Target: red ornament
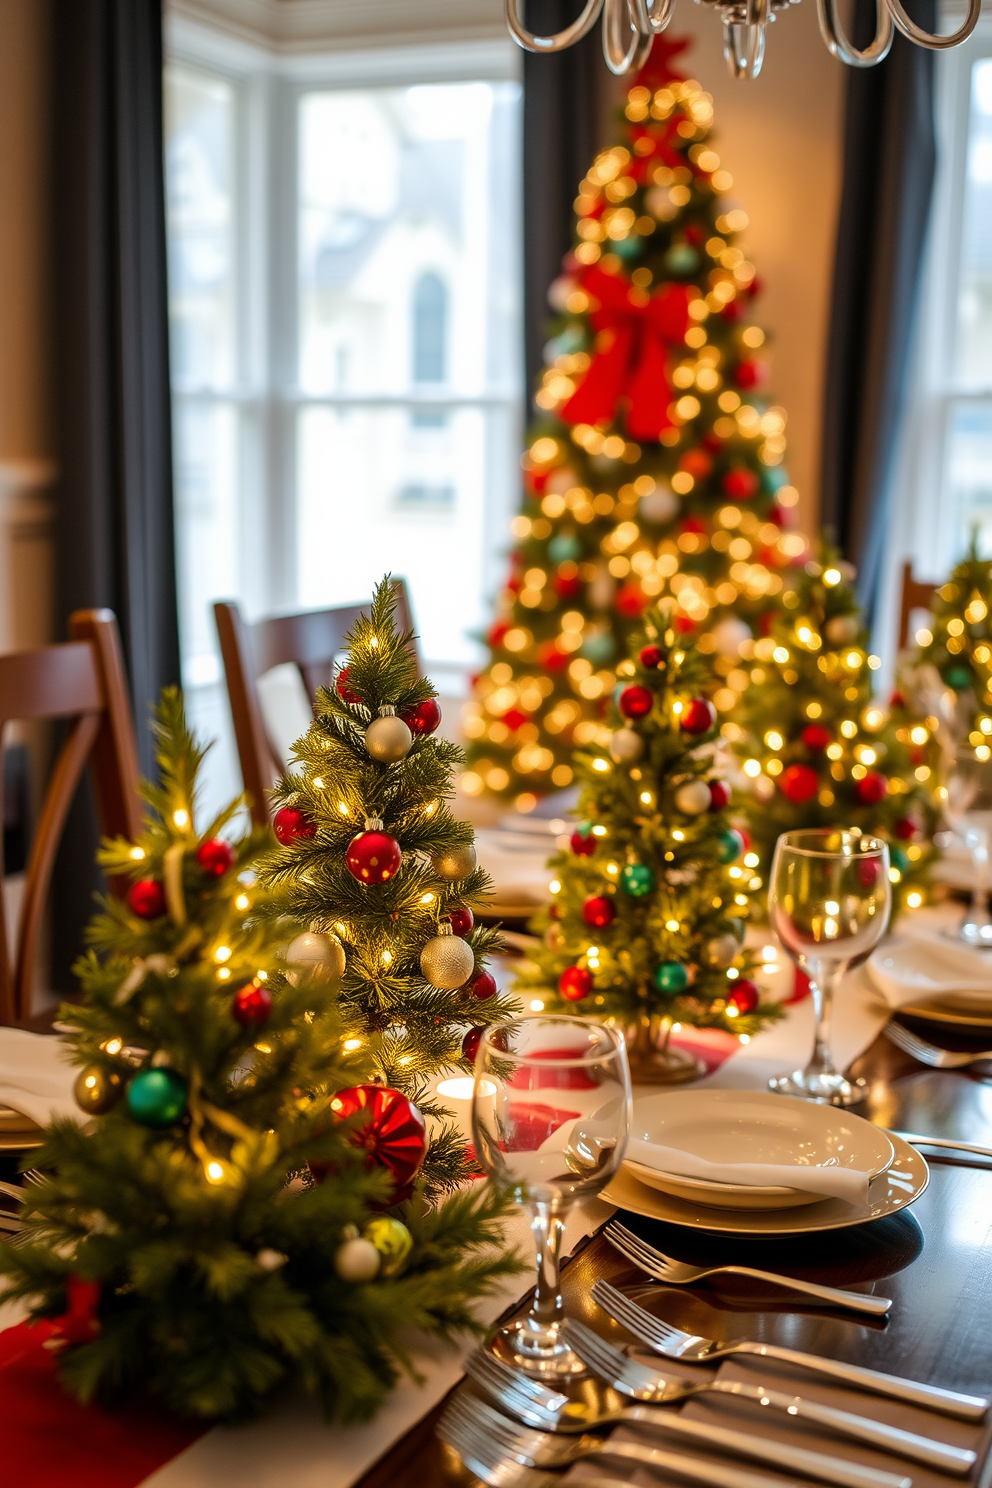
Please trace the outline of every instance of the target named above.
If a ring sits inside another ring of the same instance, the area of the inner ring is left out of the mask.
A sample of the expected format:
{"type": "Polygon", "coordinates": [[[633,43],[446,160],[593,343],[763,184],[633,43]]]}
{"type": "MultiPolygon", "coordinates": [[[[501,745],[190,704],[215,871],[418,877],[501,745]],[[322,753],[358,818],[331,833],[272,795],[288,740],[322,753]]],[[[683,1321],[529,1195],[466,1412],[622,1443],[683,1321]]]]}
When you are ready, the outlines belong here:
{"type": "Polygon", "coordinates": [[[647,606],[648,598],[637,583],[626,583],[620,589],[616,595],[614,603],[618,613],[625,617],[635,619],[639,617],[647,606]]]}
{"type": "Polygon", "coordinates": [[[641,718],[650,713],[654,700],[653,694],[646,686],[634,684],[626,687],[621,691],[618,702],[619,710],[623,716],[630,719],[641,718]]]}
{"type": "Polygon", "coordinates": [[[569,653],[562,651],[552,640],[542,644],[538,649],[538,661],[541,667],[550,672],[554,673],[564,671],[568,665],[570,658],[569,653]]]}
{"type": "Polygon", "coordinates": [[[890,707],[894,709],[905,707],[905,699],[901,693],[897,690],[892,692],[889,701],[890,707]]]}
{"type": "Polygon", "coordinates": [[[576,599],[583,591],[583,581],[578,574],[564,574],[559,573],[553,581],[553,588],[560,598],[567,600],[576,599]]]}
{"type": "Polygon", "coordinates": [[[681,634],[689,634],[694,628],[695,622],[683,612],[676,612],[674,619],[676,630],[681,634]]]}
{"type": "MultiPolygon", "coordinates": [[[[490,629],[487,634],[487,642],[491,649],[499,649],[506,635],[511,628],[510,623],[503,621],[497,621],[490,629]]],[[[403,719],[411,726],[407,717],[403,719]]]]}
{"type": "Polygon", "coordinates": [[[456,907],[449,912],[449,919],[454,935],[465,939],[474,927],[474,917],[471,909],[464,907],[456,907]]]}
{"type": "Polygon", "coordinates": [[[595,852],[596,841],[591,832],[584,834],[577,830],[570,835],[570,850],[576,855],[582,857],[589,857],[595,852]]]}
{"type": "Polygon", "coordinates": [[[656,670],[662,659],[662,652],[657,646],[651,645],[646,645],[640,652],[639,659],[642,666],[649,670],[656,670]]]}
{"type": "Polygon", "coordinates": [[[866,805],[875,805],[885,798],[888,791],[888,779],[877,772],[871,772],[856,782],[855,790],[859,801],[866,805]]]}
{"type": "Polygon", "coordinates": [[[484,1028],[478,1026],[469,1029],[464,1036],[462,1044],[462,1054],[465,1059],[474,1063],[477,1055],[484,1028]]]}
{"type": "Polygon", "coordinates": [[[365,1113],[365,1118],[354,1125],[349,1138],[352,1145],[365,1150],[368,1170],[378,1166],[386,1168],[399,1189],[407,1184],[420,1168],[426,1149],[426,1125],[423,1117],[414,1104],[402,1093],[386,1086],[361,1085],[338,1092],[330,1099],[329,1106],[335,1120],[341,1121],[360,1112],[365,1113]]]}
{"type": "Polygon", "coordinates": [[[615,918],[616,912],[615,904],[610,898],[603,896],[593,896],[586,900],[582,909],[582,917],[585,924],[591,928],[603,929],[609,926],[615,918]]]}
{"type": "Polygon", "coordinates": [[[880,864],[878,858],[868,857],[862,857],[857,860],[857,873],[861,885],[866,888],[871,888],[875,883],[880,873],[880,864]]]}
{"type": "Polygon", "coordinates": [[[565,969],[561,975],[558,986],[561,996],[570,1001],[579,1001],[585,999],[592,990],[593,982],[592,975],[587,969],[576,966],[570,966],[565,969]]]}
{"type": "Polygon", "coordinates": [[[707,532],[707,524],[704,518],[694,515],[689,515],[681,522],[681,531],[696,534],[701,534],[707,532]]]}
{"type": "Polygon", "coordinates": [[[517,732],[527,721],[528,715],[521,710],[516,708],[512,708],[503,715],[501,720],[508,729],[512,732],[517,732]]]}
{"type": "Polygon", "coordinates": [[[753,360],[747,360],[739,363],[733,374],[733,379],[737,387],[748,390],[758,387],[764,380],[765,369],[763,363],[753,360]]]}
{"type": "Polygon", "coordinates": [[[336,679],[336,689],[340,697],[349,704],[356,704],[361,702],[360,696],[349,687],[347,682],[350,672],[350,668],[346,666],[341,669],[336,679]]]}
{"type": "Polygon", "coordinates": [[[725,809],[729,803],[731,791],[724,780],[715,779],[708,782],[710,793],[710,811],[717,811],[725,809]]]}
{"type": "Polygon", "coordinates": [[[398,871],[402,860],[401,848],[395,838],[380,830],[367,830],[354,837],[349,844],[346,854],[346,865],[356,879],[368,885],[380,885],[392,879],[398,871]]]}
{"type": "Polygon", "coordinates": [[[484,970],[479,972],[469,981],[468,986],[473,995],[480,1001],[487,1000],[497,993],[497,985],[495,979],[490,972],[484,970]]]}
{"type": "Polygon", "coordinates": [[[740,467],[730,470],[723,478],[722,485],[724,493],[729,497],[736,500],[749,500],[756,495],[760,487],[759,479],[751,470],[744,467],[740,467]]]}
{"type": "Polygon", "coordinates": [[[785,769],[779,779],[779,789],[792,804],[801,804],[811,799],[817,794],[819,787],[819,779],[816,771],[806,764],[792,764],[785,769]]]}
{"type": "Polygon", "coordinates": [[[756,985],[748,979],[742,978],[735,983],[734,990],[727,999],[728,1008],[735,1008],[738,1014],[743,1016],[752,1013],[758,1005],[760,1000],[760,994],[756,985]]]}
{"type": "Polygon", "coordinates": [[[427,698],[413,708],[404,711],[400,716],[415,736],[429,736],[435,732],[441,722],[441,712],[435,698],[427,698]]]}
{"type": "Polygon", "coordinates": [[[213,838],[202,843],[196,853],[196,860],[207,874],[221,878],[233,864],[234,856],[231,847],[223,839],[213,838]]]}
{"type": "Polygon", "coordinates": [[[918,828],[917,823],[908,817],[900,818],[894,825],[893,830],[897,838],[906,841],[910,840],[917,834],[918,828]]]}
{"type": "Polygon", "coordinates": [[[819,753],[825,750],[831,741],[831,733],[823,724],[810,724],[802,730],[802,741],[809,750],[819,753]]]}
{"type": "Polygon", "coordinates": [[[314,837],[317,825],[303,812],[295,807],[285,806],[278,810],[273,820],[274,834],[281,845],[288,846],[297,840],[308,840],[314,837]]]}
{"type": "Polygon", "coordinates": [[[679,717],[681,731],[695,735],[702,735],[714,727],[716,720],[716,713],[712,703],[706,698],[696,698],[689,701],[684,707],[679,717]]]}
{"type": "Polygon", "coordinates": [[[143,919],[154,920],[164,915],[166,911],[166,903],[163,887],[158,881],[151,879],[143,879],[132,885],[127,895],[128,904],[134,914],[143,919]]]}
{"type": "Polygon", "coordinates": [[[257,1027],[263,1025],[269,1018],[272,1006],[272,997],[267,988],[256,980],[238,989],[232,1001],[232,1015],[242,1027],[257,1027]]]}
{"type": "Polygon", "coordinates": [[[712,473],[713,459],[703,449],[693,449],[685,452],[679,461],[679,469],[691,475],[695,481],[703,481],[712,473]]]}

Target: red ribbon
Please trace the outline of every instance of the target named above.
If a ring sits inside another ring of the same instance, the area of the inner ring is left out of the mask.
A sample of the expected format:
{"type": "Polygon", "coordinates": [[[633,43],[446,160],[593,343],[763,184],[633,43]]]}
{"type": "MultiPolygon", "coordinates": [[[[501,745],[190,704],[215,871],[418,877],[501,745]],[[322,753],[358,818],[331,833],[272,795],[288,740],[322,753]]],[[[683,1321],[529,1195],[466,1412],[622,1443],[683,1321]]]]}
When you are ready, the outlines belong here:
{"type": "Polygon", "coordinates": [[[579,282],[596,305],[589,318],[597,335],[591,365],[579,387],[561,410],[561,417],[570,424],[612,424],[621,398],[626,400],[626,431],[632,439],[655,440],[675,423],[667,413],[672,391],[668,377],[668,348],[682,345],[689,325],[689,292],[685,285],[667,284],[651,297],[618,274],[609,274],[596,264],[583,272],[579,282]]]}

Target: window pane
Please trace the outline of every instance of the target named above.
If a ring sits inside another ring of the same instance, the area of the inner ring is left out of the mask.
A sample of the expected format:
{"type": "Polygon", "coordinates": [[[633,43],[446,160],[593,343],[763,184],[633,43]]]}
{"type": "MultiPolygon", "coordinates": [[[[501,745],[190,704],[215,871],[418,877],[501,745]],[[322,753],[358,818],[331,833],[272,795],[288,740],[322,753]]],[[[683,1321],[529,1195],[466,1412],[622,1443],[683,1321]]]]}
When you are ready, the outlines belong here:
{"type": "Polygon", "coordinates": [[[962,245],[962,258],[958,313],[957,382],[962,388],[992,388],[992,57],[976,61],[972,71],[971,113],[966,168],[962,245]]]}
{"type": "Polygon", "coordinates": [[[238,410],[229,404],[176,400],[173,407],[173,439],[175,468],[177,568],[184,675],[187,686],[214,682],[218,675],[212,601],[237,595],[237,442],[238,410]]]}
{"type": "Polygon", "coordinates": [[[954,403],[950,410],[947,451],[947,474],[956,526],[956,556],[964,552],[973,533],[977,533],[979,553],[992,558],[992,399],[954,403]]]}
{"type": "Polygon", "coordinates": [[[225,80],[174,64],[166,69],[165,109],[171,349],[174,382],[189,387],[228,388],[235,378],[235,310],[233,165],[234,89],[225,80]]]}

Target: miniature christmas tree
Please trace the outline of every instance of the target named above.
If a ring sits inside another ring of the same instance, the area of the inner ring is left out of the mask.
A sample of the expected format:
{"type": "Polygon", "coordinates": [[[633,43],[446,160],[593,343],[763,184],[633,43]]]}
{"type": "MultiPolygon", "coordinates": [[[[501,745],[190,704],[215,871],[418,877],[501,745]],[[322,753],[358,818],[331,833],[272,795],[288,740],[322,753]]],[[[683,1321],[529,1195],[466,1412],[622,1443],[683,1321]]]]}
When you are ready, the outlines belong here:
{"type": "Polygon", "coordinates": [[[931,628],[917,631],[917,665],[934,669],[943,685],[954,694],[953,725],[956,732],[969,735],[971,744],[978,747],[992,745],[992,626],[989,619],[992,608],[992,563],[977,556],[977,540],[973,539],[967,556],[955,567],[947,582],[936,592],[931,628]]]}
{"type": "Polygon", "coordinates": [[[461,782],[469,793],[492,792],[531,808],[537,795],[571,784],[573,746],[605,745],[604,700],[646,608],[663,594],[677,598],[674,626],[717,654],[717,674],[729,679],[713,692],[720,712],[735,706],[738,650],[782,586],[781,570],[806,548],[800,535],[782,531],[798,498],[783,469],[785,413],[765,399],[764,333],[751,317],[759,282],[738,241],[747,215],[726,199],[733,183],[711,144],[712,98],[672,69],[671,58],[686,45],[657,38],[650,63],[627,92],[623,141],[597,156],[576,198],[576,244],[551,292],[555,320],[537,403],[542,412],[528,439],[523,510],[514,520],[511,572],[487,638],[490,655],[464,719],[470,769],[461,782]]]}
{"type": "Polygon", "coordinates": [[[471,1324],[471,1305],[508,1266],[488,1245],[500,1241],[499,1198],[490,1192],[463,1193],[434,1210],[418,1199],[395,1208],[420,1166],[425,1146],[424,1119],[400,1092],[367,1082],[371,1065],[341,1013],[333,977],[279,960],[287,929],[259,916],[265,898],[253,875],[268,835],[256,832],[231,843],[222,836],[239,803],[198,833],[194,795],[202,752],[188,734],[179,696],[166,693],[157,718],[161,784],[145,791],[150,810],[141,839],[110,843],[101,855],[105,868],[132,881],[126,902],[109,901],[91,927],[92,950],[80,963],[84,1002],[60,1010],[79,1074],[75,1097],[91,1122],[55,1121],[31,1161],[45,1175],[24,1189],[22,1233],[0,1251],[4,1297],[30,1300],[35,1322],[25,1327],[25,1342],[57,1351],[62,1381],[84,1401],[145,1390],[184,1416],[235,1419],[254,1412],[271,1389],[288,1380],[319,1395],[328,1414],[347,1420],[371,1415],[410,1362],[411,1329],[442,1337],[471,1324]]]}
{"type": "MultiPolygon", "coordinates": [[[[261,873],[281,908],[308,926],[315,955],[325,955],[341,975],[341,1002],[380,1079],[409,1093],[426,1115],[444,1114],[429,1098],[429,1082],[440,1072],[471,1068],[483,1027],[506,1017],[517,1005],[499,993],[484,961],[499,942],[495,930],[475,926],[473,911],[489,890],[489,878],[478,866],[471,825],[454,818],[446,801],[462,751],[435,733],[441,717],[432,684],[418,677],[409,637],[396,634],[392,589],[387,581],[378,587],[369,615],[358,622],[347,639],[350,655],[333,688],[320,691],[314,722],[295,747],[292,768],[278,787],[274,828],[282,848],[265,862],[261,873]]],[[[450,1182],[465,1176],[463,1148],[450,1133],[432,1140],[431,1157],[436,1173],[448,1159],[450,1182]]]]}
{"type": "Polygon", "coordinates": [[[749,786],[745,817],[762,873],[767,876],[777,836],[789,830],[841,824],[882,836],[889,842],[895,913],[904,905],[917,908],[926,898],[926,870],[933,855],[932,839],[935,828],[938,750],[933,735],[935,721],[915,718],[898,692],[887,706],[873,695],[872,678],[881,661],[870,653],[868,634],[852,588],[853,570],[827,550],[804,568],[783,595],[783,607],[767,635],[749,646],[750,684],[737,715],[722,728],[742,761],[744,783],[749,786]]]}
{"type": "Polygon", "coordinates": [[[699,1071],[695,1060],[668,1043],[673,1024],[722,1029],[748,1037],[778,1010],[760,1004],[760,993],[750,977],[752,958],[742,947],[751,895],[764,886],[751,867],[744,840],[728,819],[729,789],[714,771],[715,709],[706,695],[712,679],[710,666],[692,643],[676,636],[669,613],[650,611],[634,661],[622,663],[608,751],[576,754],[580,820],[568,849],[551,860],[553,905],[534,922],[544,939],[517,980],[518,990],[551,1006],[617,1020],[629,1028],[628,1045],[635,1080],[688,1079],[699,1071]]]}

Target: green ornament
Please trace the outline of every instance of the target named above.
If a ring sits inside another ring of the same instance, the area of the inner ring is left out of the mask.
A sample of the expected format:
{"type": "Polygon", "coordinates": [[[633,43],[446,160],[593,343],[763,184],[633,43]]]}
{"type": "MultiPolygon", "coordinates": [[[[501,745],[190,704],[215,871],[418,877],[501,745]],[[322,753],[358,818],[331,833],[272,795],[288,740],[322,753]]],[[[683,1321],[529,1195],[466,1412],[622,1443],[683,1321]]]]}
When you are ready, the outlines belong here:
{"type": "Polygon", "coordinates": [[[553,537],[548,545],[548,556],[553,562],[558,563],[569,561],[576,561],[583,555],[583,546],[577,535],[564,533],[553,537]]]}
{"type": "Polygon", "coordinates": [[[688,986],[688,972],[686,967],[680,963],[671,962],[659,965],[654,974],[654,981],[657,988],[660,992],[673,994],[682,992],[688,986]]]}
{"type": "Polygon", "coordinates": [[[185,1080],[176,1071],[166,1068],[154,1068],[140,1072],[131,1082],[127,1091],[127,1103],[129,1112],[133,1119],[143,1125],[155,1128],[164,1128],[175,1124],[184,1116],[187,1106],[187,1089],[185,1080]]]}
{"type": "Polygon", "coordinates": [[[700,264],[699,256],[695,249],[684,243],[672,245],[664,256],[663,262],[665,270],[676,277],[688,277],[695,273],[700,264]]]}
{"type": "Polygon", "coordinates": [[[399,1276],[406,1267],[413,1247],[412,1235],[404,1223],[395,1218],[382,1217],[372,1220],[365,1228],[363,1237],[373,1245],[381,1258],[379,1274],[384,1278],[399,1276]]]}
{"type": "Polygon", "coordinates": [[[615,643],[610,633],[601,633],[587,637],[580,649],[580,655],[597,666],[608,664],[613,658],[615,653],[615,643]]]}
{"type": "Polygon", "coordinates": [[[905,873],[909,865],[909,859],[904,849],[897,845],[891,844],[889,850],[890,864],[902,873],[905,873]]]}
{"type": "Polygon", "coordinates": [[[972,676],[970,670],[963,666],[954,666],[947,671],[945,678],[946,683],[955,691],[962,691],[968,688],[972,682],[972,676]]]}
{"type": "Polygon", "coordinates": [[[611,251],[623,259],[628,259],[639,257],[641,253],[641,242],[638,236],[631,235],[624,239],[616,240],[610,245],[611,251]]]}
{"type": "Polygon", "coordinates": [[[718,849],[720,862],[726,865],[735,861],[741,856],[744,849],[744,841],[740,834],[735,829],[729,829],[719,834],[718,841],[718,849]]]}
{"type": "Polygon", "coordinates": [[[655,884],[655,877],[651,868],[645,864],[634,863],[625,865],[621,872],[620,881],[623,889],[629,896],[637,898],[642,897],[651,892],[655,884]]]}

